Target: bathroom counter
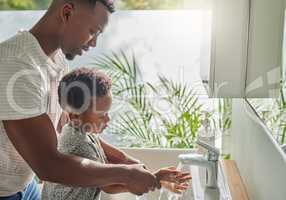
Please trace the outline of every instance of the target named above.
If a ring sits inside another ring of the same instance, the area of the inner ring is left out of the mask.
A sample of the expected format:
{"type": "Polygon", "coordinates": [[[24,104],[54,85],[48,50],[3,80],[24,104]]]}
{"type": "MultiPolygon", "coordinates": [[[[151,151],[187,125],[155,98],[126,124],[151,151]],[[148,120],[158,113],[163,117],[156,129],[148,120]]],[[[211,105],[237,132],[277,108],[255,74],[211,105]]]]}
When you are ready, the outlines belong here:
{"type": "Polygon", "coordinates": [[[247,193],[247,191],[243,182],[236,164],[234,160],[222,160],[221,163],[226,176],[229,188],[232,198],[232,200],[249,200],[247,193]]]}

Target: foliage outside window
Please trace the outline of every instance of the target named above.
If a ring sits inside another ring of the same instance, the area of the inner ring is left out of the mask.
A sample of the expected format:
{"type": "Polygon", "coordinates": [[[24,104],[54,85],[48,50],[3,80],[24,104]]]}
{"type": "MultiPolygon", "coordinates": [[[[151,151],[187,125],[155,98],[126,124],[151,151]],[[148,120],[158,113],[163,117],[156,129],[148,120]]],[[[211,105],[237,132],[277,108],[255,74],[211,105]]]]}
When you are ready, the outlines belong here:
{"type": "MultiPolygon", "coordinates": [[[[280,83],[281,83],[280,92],[279,98],[275,99],[248,99],[248,100],[254,108],[259,116],[264,122],[269,129],[273,136],[276,141],[281,145],[286,145],[286,68],[285,61],[286,55],[284,49],[285,51],[286,45],[285,38],[284,36],[283,46],[283,63],[281,69],[281,75],[282,79],[280,83]]],[[[285,35],[285,29],[284,31],[284,35],[285,35]]]]}
{"type": "Polygon", "coordinates": [[[198,100],[198,96],[191,86],[185,83],[172,81],[162,76],[158,76],[159,84],[154,85],[144,81],[134,54],[131,57],[122,51],[119,53],[113,53],[109,55],[106,54],[96,57],[93,65],[99,67],[108,73],[113,78],[113,91],[115,102],[115,110],[114,118],[108,132],[116,135],[120,134],[123,146],[140,147],[183,148],[193,148],[198,135],[198,131],[202,125],[201,121],[207,117],[213,129],[219,129],[225,132],[229,130],[231,123],[231,100],[218,100],[218,109],[214,111],[207,111],[203,109],[203,104],[198,100]],[[123,109],[117,109],[122,105],[123,109]]]}
{"type": "Polygon", "coordinates": [[[50,3],[52,1],[50,0],[0,0],[0,10],[35,10],[33,9],[39,10],[46,9],[50,3]]]}
{"type": "MultiPolygon", "coordinates": [[[[198,101],[198,96],[191,86],[183,82],[176,81],[176,82],[170,80],[165,77],[159,77],[160,85],[154,85],[145,82],[140,74],[140,68],[137,64],[135,55],[131,59],[123,52],[109,56],[99,56],[96,60],[96,66],[100,66],[106,70],[113,79],[113,91],[115,99],[124,100],[127,104],[124,110],[116,113],[113,125],[110,130],[117,134],[121,134],[123,139],[122,146],[153,147],[178,148],[192,148],[197,138],[199,128],[201,127],[201,122],[203,118],[207,117],[212,124],[212,128],[221,130],[224,132],[228,132],[231,122],[231,100],[218,100],[217,108],[215,110],[206,112],[203,108],[204,104],[198,101]],[[154,104],[153,98],[161,100],[159,103],[165,104],[169,109],[167,113],[158,110],[154,104]]],[[[163,9],[174,8],[173,4],[182,5],[182,1],[162,1],[158,0],[142,1],[122,1],[118,3],[119,7],[129,9],[163,9]]],[[[46,9],[51,2],[48,0],[42,1],[30,0],[0,0],[0,9],[46,9]]]]}
{"type": "MultiPolygon", "coordinates": [[[[116,8],[118,9],[129,10],[141,10],[160,9],[173,9],[182,8],[186,1],[187,0],[115,0],[116,8]]],[[[0,10],[40,10],[47,9],[50,4],[53,0],[0,0],[0,10]]]]}
{"type": "Polygon", "coordinates": [[[285,88],[286,86],[284,81],[281,88],[280,93],[280,97],[277,99],[248,99],[251,104],[254,108],[259,116],[270,130],[273,135],[274,139],[281,145],[286,144],[286,109],[285,88]]]}

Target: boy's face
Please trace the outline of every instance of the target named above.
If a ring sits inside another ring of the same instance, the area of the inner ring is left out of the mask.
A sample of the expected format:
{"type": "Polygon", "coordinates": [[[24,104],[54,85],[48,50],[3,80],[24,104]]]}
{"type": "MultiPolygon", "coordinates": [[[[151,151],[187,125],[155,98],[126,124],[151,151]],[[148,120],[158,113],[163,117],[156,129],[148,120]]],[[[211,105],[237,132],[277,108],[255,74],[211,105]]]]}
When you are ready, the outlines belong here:
{"type": "Polygon", "coordinates": [[[90,108],[79,116],[79,118],[83,127],[86,132],[100,133],[107,127],[110,120],[108,113],[112,103],[112,96],[110,92],[106,95],[101,97],[93,98],[90,108]]]}
{"type": "Polygon", "coordinates": [[[105,7],[104,5],[99,2],[98,1],[94,7],[89,5],[76,3],[72,4],[65,4],[62,11],[64,18],[63,16],[64,21],[64,25],[61,31],[62,35],[61,42],[61,48],[67,59],[71,60],[77,55],[82,55],[83,51],[87,51],[91,47],[96,47],[96,42],[98,35],[102,32],[106,25],[107,25],[110,13],[105,7]]]}

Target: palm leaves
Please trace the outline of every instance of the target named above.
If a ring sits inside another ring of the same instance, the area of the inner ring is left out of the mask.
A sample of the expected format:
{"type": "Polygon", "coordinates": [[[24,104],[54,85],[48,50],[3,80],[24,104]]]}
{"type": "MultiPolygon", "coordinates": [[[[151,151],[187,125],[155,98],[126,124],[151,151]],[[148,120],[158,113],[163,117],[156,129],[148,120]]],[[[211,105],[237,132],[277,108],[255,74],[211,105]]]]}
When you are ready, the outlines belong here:
{"type": "Polygon", "coordinates": [[[112,78],[113,80],[113,91],[115,95],[119,95],[123,92],[127,91],[132,93],[137,91],[132,90],[142,78],[142,76],[136,61],[133,53],[132,58],[130,62],[126,54],[121,50],[119,54],[114,53],[113,51],[111,55],[104,54],[100,56],[96,57],[95,63],[91,63],[98,67],[105,70],[112,78]]]}
{"type": "Polygon", "coordinates": [[[281,144],[285,144],[286,143],[285,139],[286,141],[286,101],[285,97],[286,93],[286,80],[283,80],[281,90],[281,103],[280,101],[281,109],[282,107],[284,113],[284,117],[281,123],[281,131],[282,129],[281,136],[281,144]]]}
{"type": "Polygon", "coordinates": [[[224,133],[225,131],[230,129],[231,123],[231,116],[232,100],[230,99],[219,99],[218,102],[218,116],[219,114],[218,121],[219,129],[224,133]]]}
{"type": "Polygon", "coordinates": [[[130,55],[121,51],[118,53],[104,54],[95,58],[94,65],[104,70],[113,80],[113,93],[115,98],[121,102],[123,109],[117,112],[112,124],[112,132],[133,138],[132,142],[133,146],[145,146],[189,148],[193,147],[197,131],[200,126],[201,108],[196,95],[192,88],[183,83],[179,83],[169,80],[163,76],[159,76],[159,85],[155,86],[150,83],[143,81],[140,69],[133,53],[130,55]],[[167,107],[171,108],[168,112],[160,110],[156,107],[156,103],[163,100],[167,107]]]}
{"type": "Polygon", "coordinates": [[[147,98],[147,86],[142,80],[142,76],[139,68],[136,61],[134,54],[132,54],[130,59],[127,54],[122,51],[118,54],[114,53],[114,52],[110,55],[103,55],[96,58],[94,64],[100,68],[105,70],[113,80],[113,93],[116,98],[123,104],[124,109],[121,114],[117,114],[116,118],[113,124],[113,128],[115,132],[120,133],[126,135],[130,135],[136,138],[136,139],[140,139],[140,143],[146,144],[148,146],[161,146],[159,135],[154,133],[153,129],[150,128],[153,113],[150,108],[150,103],[147,98]]]}
{"type": "MultiPolygon", "coordinates": [[[[276,99],[271,99],[267,101],[251,99],[249,100],[253,105],[255,109],[258,113],[259,115],[271,131],[274,137],[277,141],[281,145],[286,143],[286,107],[285,94],[283,90],[283,84],[280,90],[280,98],[276,99]]],[[[281,83],[285,84],[285,81],[281,83]]]]}
{"type": "Polygon", "coordinates": [[[185,84],[180,83],[176,83],[159,75],[160,85],[162,86],[157,89],[152,88],[155,93],[159,96],[163,96],[165,101],[173,108],[171,114],[172,115],[163,115],[159,112],[155,112],[156,116],[160,119],[165,128],[166,134],[165,136],[168,142],[170,147],[176,147],[181,148],[186,147],[190,148],[193,147],[194,140],[196,139],[198,128],[200,127],[201,109],[202,105],[199,104],[197,97],[193,90],[185,84]]]}

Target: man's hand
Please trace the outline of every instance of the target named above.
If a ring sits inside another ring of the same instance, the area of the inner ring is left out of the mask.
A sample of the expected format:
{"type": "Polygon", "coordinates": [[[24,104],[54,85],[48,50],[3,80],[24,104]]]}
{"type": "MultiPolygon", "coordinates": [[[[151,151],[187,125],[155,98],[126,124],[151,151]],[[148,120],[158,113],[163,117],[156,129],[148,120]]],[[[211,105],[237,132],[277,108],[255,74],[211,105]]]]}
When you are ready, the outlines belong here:
{"type": "Polygon", "coordinates": [[[130,192],[136,195],[141,195],[150,191],[154,191],[157,187],[158,189],[160,188],[160,184],[159,184],[157,179],[155,175],[145,169],[144,170],[144,165],[130,165],[128,166],[130,169],[130,176],[129,174],[130,181],[126,186],[126,187],[128,190],[130,192]]]}

